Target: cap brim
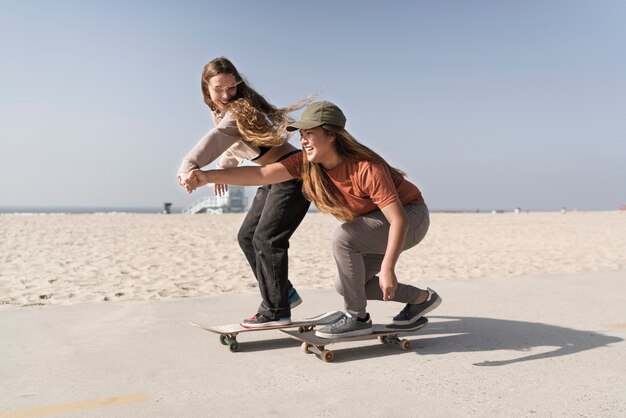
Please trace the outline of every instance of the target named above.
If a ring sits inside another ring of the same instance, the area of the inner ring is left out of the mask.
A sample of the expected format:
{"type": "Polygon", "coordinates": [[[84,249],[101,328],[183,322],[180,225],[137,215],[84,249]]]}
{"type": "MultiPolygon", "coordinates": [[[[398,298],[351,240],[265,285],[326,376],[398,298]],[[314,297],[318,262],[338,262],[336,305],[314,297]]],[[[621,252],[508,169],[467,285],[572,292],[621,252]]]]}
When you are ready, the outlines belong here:
{"type": "Polygon", "coordinates": [[[286,130],[291,132],[294,131],[302,129],[312,129],[319,126],[323,125],[324,124],[319,122],[313,121],[300,121],[287,125],[286,130]]]}

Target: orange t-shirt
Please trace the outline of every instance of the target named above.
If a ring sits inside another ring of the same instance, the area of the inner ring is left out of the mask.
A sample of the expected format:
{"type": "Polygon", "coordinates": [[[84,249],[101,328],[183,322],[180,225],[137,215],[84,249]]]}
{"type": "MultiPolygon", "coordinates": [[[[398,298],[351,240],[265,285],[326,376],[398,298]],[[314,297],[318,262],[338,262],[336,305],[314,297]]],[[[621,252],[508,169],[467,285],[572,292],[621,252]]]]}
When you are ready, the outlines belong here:
{"type": "MultiPolygon", "coordinates": [[[[356,216],[360,216],[384,207],[399,199],[402,205],[413,204],[423,204],[424,200],[419,189],[413,184],[400,175],[392,177],[383,165],[366,161],[345,161],[333,169],[326,172],[332,182],[343,195],[352,213],[356,216]]],[[[300,152],[280,161],[294,178],[301,179],[303,160],[302,152],[300,152]]]]}

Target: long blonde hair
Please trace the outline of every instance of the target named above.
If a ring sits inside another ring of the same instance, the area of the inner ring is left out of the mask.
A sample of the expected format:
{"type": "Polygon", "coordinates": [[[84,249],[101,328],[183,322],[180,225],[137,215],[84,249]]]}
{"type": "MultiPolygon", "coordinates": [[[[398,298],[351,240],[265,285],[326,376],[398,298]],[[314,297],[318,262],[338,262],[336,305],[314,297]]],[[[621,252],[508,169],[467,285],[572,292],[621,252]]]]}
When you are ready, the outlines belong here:
{"type": "Polygon", "coordinates": [[[277,108],[269,102],[261,95],[248,85],[231,61],[224,57],[218,57],[206,64],[201,77],[201,88],[205,102],[214,114],[220,114],[219,110],[211,99],[209,89],[209,80],[217,74],[231,74],[235,77],[237,85],[237,93],[233,100],[228,103],[226,110],[230,112],[235,120],[239,130],[244,137],[259,146],[279,146],[285,143],[290,138],[285,128],[292,120],[288,117],[288,113],[301,108],[310,102],[312,98],[304,99],[284,108],[277,108]]]}
{"type": "MultiPolygon", "coordinates": [[[[306,153],[303,153],[303,166],[302,175],[303,185],[302,190],[305,197],[316,205],[321,212],[330,214],[342,221],[349,221],[355,218],[351,211],[344,196],[331,181],[322,165],[308,161],[306,153]]],[[[380,164],[385,168],[394,180],[399,176],[405,177],[405,173],[391,166],[378,154],[366,146],[357,141],[350,133],[343,128],[331,125],[323,125],[325,136],[335,136],[335,149],[343,161],[367,161],[380,164]]]]}

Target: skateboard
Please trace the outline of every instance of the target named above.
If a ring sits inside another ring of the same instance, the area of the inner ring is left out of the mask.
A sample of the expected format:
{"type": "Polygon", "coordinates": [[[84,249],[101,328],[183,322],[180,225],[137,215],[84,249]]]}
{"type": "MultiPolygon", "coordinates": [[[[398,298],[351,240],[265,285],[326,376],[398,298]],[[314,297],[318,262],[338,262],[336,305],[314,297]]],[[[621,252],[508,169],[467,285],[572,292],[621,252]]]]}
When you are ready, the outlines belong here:
{"type": "Polygon", "coordinates": [[[316,336],[314,330],[310,330],[303,333],[299,333],[285,330],[281,330],[281,332],[296,340],[302,342],[301,349],[304,353],[315,353],[325,362],[332,362],[335,356],[334,352],[325,348],[328,345],[343,342],[349,342],[373,339],[377,339],[384,344],[398,344],[403,351],[411,349],[411,342],[406,339],[400,339],[399,336],[417,331],[426,325],[428,321],[427,317],[422,317],[415,323],[405,326],[378,324],[373,324],[373,332],[370,334],[358,336],[335,338],[324,338],[316,336]]]}
{"type": "Polygon", "coordinates": [[[316,317],[294,320],[289,324],[271,326],[255,328],[246,327],[240,324],[233,324],[210,326],[194,322],[189,322],[192,325],[208,331],[219,334],[219,339],[222,344],[228,346],[231,352],[236,352],[240,349],[237,339],[238,334],[248,332],[271,330],[282,330],[286,329],[297,328],[296,333],[303,333],[314,330],[315,326],[320,325],[327,325],[337,320],[342,315],[342,311],[332,311],[316,316],[316,317]]]}

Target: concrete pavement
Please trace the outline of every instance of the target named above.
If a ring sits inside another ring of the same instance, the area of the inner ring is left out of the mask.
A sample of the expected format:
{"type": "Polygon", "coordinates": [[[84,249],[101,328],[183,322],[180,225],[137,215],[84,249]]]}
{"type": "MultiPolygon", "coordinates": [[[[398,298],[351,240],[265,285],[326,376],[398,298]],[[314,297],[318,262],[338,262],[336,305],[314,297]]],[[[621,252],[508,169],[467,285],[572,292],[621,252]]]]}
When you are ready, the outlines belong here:
{"type": "MultiPolygon", "coordinates": [[[[239,335],[240,352],[232,353],[218,342],[218,336],[189,325],[189,320],[215,324],[236,322],[254,312],[260,297],[254,293],[165,301],[145,301],[2,309],[0,313],[0,417],[31,416],[130,417],[178,416],[193,417],[220,416],[333,416],[427,416],[431,417],[626,416],[626,271],[545,276],[441,281],[416,285],[433,287],[443,298],[443,304],[429,316],[430,324],[410,338],[414,347],[408,352],[373,341],[334,345],[335,361],[329,364],[301,352],[298,343],[273,330],[239,335]]],[[[306,317],[342,308],[342,299],[332,290],[298,289],[305,302],[294,310],[293,317],[306,317]]],[[[370,302],[369,310],[375,322],[387,322],[403,307],[398,303],[370,302]]]]}

